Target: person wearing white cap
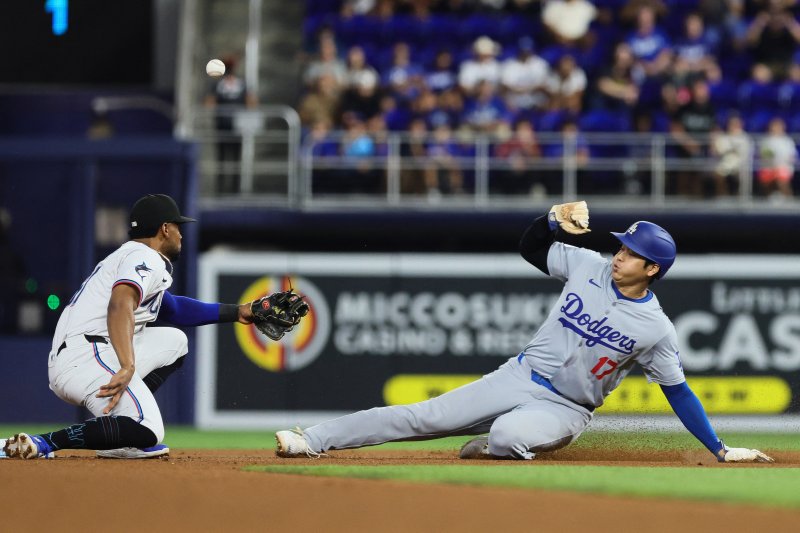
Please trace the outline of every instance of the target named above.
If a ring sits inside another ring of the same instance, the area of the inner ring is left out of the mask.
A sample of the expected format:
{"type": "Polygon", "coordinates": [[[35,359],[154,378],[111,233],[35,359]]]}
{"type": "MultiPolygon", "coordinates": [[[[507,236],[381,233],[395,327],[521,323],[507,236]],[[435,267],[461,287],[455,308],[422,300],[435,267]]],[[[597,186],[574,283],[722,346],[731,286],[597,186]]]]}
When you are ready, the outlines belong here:
{"type": "Polygon", "coordinates": [[[587,33],[592,20],[596,17],[597,11],[594,5],[586,0],[548,0],[542,13],[542,19],[544,23],[560,43],[569,45],[581,40],[587,33]]]}
{"type": "Polygon", "coordinates": [[[485,81],[493,85],[497,85],[500,81],[501,73],[500,63],[495,59],[500,50],[500,45],[487,36],[481,36],[473,43],[473,51],[475,55],[475,59],[465,61],[461,66],[459,73],[459,84],[466,94],[472,95],[480,82],[485,81]]]}

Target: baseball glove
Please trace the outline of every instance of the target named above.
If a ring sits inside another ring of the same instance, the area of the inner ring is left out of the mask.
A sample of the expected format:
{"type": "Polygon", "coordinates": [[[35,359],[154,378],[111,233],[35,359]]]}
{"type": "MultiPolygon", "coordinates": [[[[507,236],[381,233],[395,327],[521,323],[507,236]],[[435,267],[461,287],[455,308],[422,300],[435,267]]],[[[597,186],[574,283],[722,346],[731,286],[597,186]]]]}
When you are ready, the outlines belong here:
{"type": "Polygon", "coordinates": [[[279,340],[298,323],[309,312],[309,307],[303,297],[290,290],[274,293],[251,303],[251,310],[253,314],[253,322],[257,329],[273,340],[279,340]]]}
{"type": "Polygon", "coordinates": [[[548,215],[548,220],[553,230],[558,226],[565,231],[572,234],[582,234],[590,232],[589,225],[589,211],[586,201],[575,202],[553,205],[548,215]]]}

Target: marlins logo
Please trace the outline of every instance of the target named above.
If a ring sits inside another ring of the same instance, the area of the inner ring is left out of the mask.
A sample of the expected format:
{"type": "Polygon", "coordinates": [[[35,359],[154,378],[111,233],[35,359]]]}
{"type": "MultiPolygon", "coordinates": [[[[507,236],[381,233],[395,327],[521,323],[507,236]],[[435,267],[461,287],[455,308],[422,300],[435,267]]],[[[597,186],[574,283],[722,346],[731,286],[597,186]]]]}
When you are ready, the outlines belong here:
{"type": "Polygon", "coordinates": [[[151,268],[147,267],[146,262],[145,264],[144,262],[139,265],[135,266],[135,272],[139,275],[142,280],[147,276],[149,272],[153,272],[151,268]]]}
{"type": "Polygon", "coordinates": [[[271,341],[257,331],[256,326],[234,323],[235,335],[240,348],[251,361],[260,367],[272,372],[291,372],[305,367],[314,361],[321,353],[328,339],[330,331],[330,314],[324,297],[317,287],[305,278],[295,277],[274,277],[266,276],[257,280],[246,289],[240,298],[239,303],[247,303],[258,299],[265,295],[295,287],[296,292],[305,296],[310,308],[309,313],[280,341],[271,341]]]}

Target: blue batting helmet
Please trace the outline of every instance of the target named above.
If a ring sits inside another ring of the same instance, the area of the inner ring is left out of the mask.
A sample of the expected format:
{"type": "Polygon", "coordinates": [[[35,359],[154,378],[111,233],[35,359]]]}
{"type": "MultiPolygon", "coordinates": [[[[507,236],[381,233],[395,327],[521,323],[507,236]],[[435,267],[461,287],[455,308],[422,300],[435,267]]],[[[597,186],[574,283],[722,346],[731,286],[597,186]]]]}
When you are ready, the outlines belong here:
{"type": "Polygon", "coordinates": [[[637,254],[659,265],[660,269],[656,276],[658,279],[663,278],[674,262],[676,255],[676,245],[670,234],[663,228],[653,223],[646,221],[638,221],[633,224],[623,233],[611,232],[621,243],[637,254]]]}

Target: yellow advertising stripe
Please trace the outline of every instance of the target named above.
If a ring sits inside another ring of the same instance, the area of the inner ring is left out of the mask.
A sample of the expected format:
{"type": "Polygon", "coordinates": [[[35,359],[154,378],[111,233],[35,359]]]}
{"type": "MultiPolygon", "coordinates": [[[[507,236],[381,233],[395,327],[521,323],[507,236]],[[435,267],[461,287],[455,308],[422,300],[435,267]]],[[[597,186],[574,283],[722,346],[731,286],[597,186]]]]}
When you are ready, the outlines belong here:
{"type": "MultiPolygon", "coordinates": [[[[707,411],[712,414],[772,414],[784,412],[791,403],[792,395],[788,383],[780,377],[770,376],[765,377],[747,376],[727,377],[715,376],[711,377],[691,377],[687,379],[688,384],[700,399],[707,411]]],[[[402,374],[391,377],[384,385],[383,394],[386,405],[394,405],[414,403],[432,398],[480,378],[475,375],[419,374],[402,374]]],[[[646,378],[639,376],[632,376],[624,379],[618,388],[608,397],[597,413],[618,414],[656,414],[673,412],[658,385],[647,383],[646,378]]]]}

